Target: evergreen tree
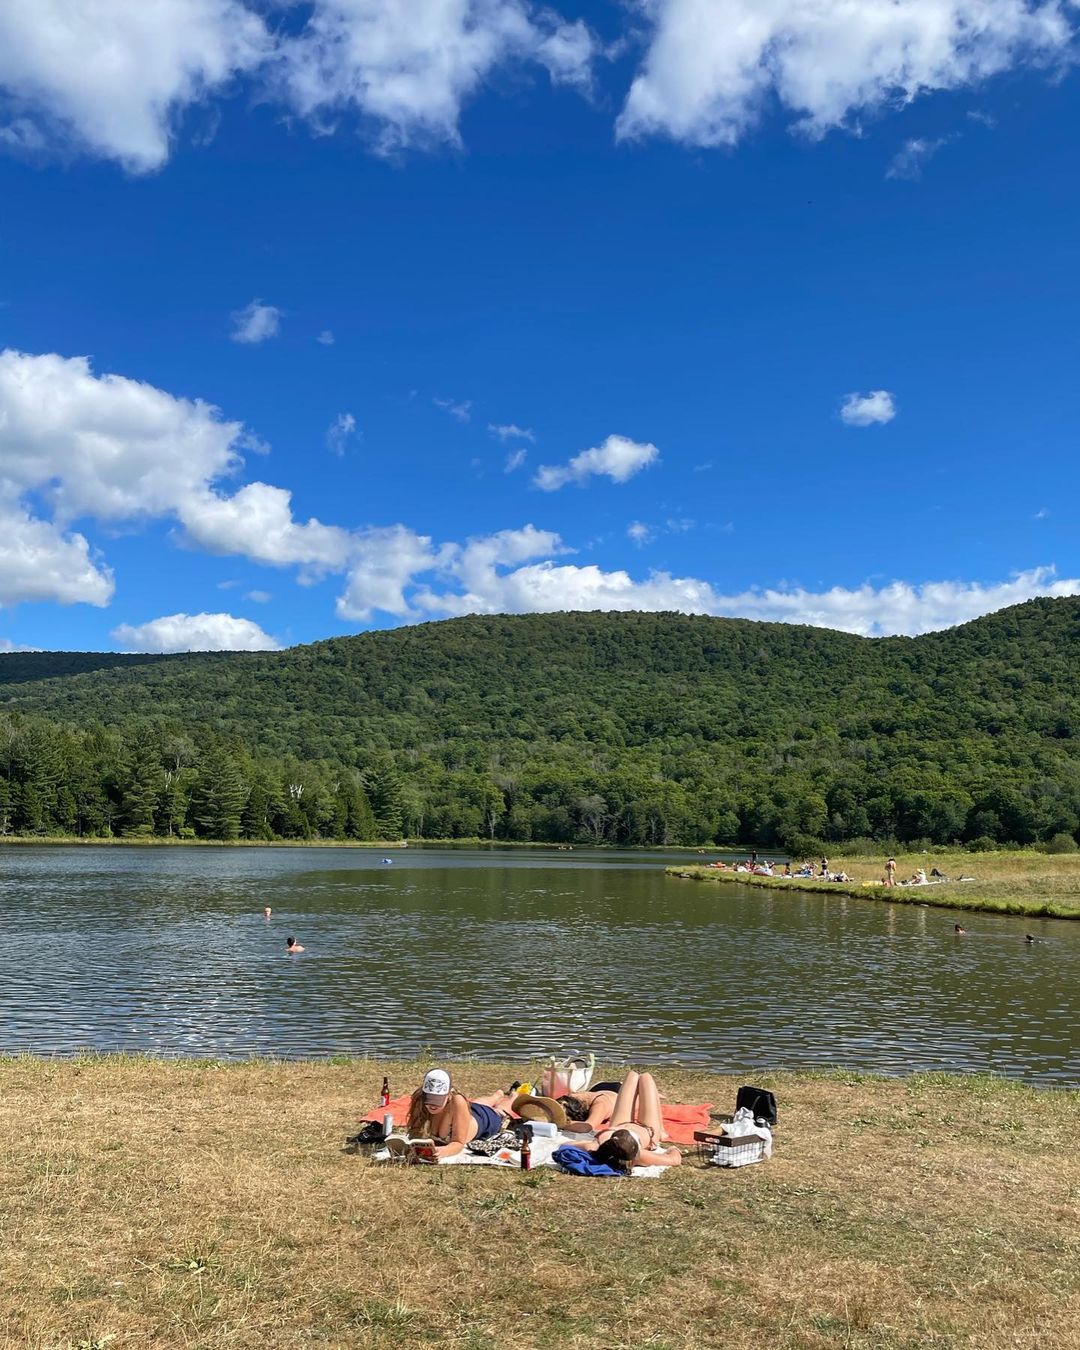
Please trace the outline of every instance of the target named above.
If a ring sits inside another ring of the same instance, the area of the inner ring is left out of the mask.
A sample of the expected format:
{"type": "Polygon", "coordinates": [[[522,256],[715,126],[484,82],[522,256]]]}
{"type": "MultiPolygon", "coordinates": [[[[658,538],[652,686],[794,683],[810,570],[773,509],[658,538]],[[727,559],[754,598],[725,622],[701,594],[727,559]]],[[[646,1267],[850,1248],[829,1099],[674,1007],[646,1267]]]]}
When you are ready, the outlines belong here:
{"type": "Polygon", "coordinates": [[[221,749],[208,751],[201,760],[193,788],[189,814],[197,834],[203,837],[224,840],[234,840],[240,837],[241,815],[244,797],[244,787],[232,755],[221,749]]]}
{"type": "Polygon", "coordinates": [[[401,779],[390,758],[385,758],[375,768],[370,779],[368,792],[377,832],[380,838],[389,840],[401,838],[403,825],[403,808],[401,779]]]}

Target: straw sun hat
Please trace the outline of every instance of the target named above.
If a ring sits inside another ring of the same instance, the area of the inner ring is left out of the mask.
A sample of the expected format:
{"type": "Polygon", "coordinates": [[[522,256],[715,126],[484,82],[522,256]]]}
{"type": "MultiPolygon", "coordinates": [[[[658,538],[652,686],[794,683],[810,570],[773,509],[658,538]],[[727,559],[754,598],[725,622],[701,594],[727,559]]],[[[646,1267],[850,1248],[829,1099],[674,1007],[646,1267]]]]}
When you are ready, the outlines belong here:
{"type": "Polygon", "coordinates": [[[513,1101],[511,1108],[516,1115],[527,1121],[549,1121],[561,1129],[566,1126],[568,1119],[565,1109],[558,1101],[550,1097],[530,1095],[521,1095],[513,1101]]]}

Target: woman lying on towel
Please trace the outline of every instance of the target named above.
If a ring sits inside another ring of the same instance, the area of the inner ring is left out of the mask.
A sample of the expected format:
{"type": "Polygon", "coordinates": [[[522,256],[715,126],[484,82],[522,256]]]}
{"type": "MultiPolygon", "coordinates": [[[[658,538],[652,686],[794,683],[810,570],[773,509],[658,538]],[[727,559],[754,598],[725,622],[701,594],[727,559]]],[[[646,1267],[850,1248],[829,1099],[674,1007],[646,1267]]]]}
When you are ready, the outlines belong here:
{"type": "Polygon", "coordinates": [[[561,1127],[564,1133],[596,1133],[611,1120],[621,1083],[599,1083],[590,1090],[561,1096],[557,1100],[565,1111],[566,1123],[561,1127]]]}
{"type": "Polygon", "coordinates": [[[425,1076],[422,1086],[412,1094],[407,1121],[407,1131],[410,1138],[432,1138],[436,1140],[435,1153],[437,1157],[447,1157],[462,1153],[466,1144],[474,1140],[488,1138],[502,1130],[507,1122],[507,1112],[511,1099],[507,1094],[499,1093],[471,1100],[453,1089],[449,1073],[440,1069],[433,1069],[425,1076]]]}
{"type": "Polygon", "coordinates": [[[582,1141],[580,1147],[595,1154],[596,1161],[605,1163],[618,1171],[629,1172],[633,1166],[668,1166],[680,1164],[683,1158],[677,1148],[660,1149],[663,1128],[658,1090],[651,1074],[629,1071],[621,1086],[612,1109],[610,1125],[600,1131],[594,1141],[582,1141]]]}

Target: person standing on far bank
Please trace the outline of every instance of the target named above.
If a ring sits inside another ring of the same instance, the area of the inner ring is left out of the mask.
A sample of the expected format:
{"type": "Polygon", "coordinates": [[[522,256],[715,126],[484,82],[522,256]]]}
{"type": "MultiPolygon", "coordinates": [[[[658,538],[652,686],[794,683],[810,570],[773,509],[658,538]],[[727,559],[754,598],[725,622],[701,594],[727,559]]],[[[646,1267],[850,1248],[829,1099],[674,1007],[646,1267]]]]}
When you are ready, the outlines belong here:
{"type": "Polygon", "coordinates": [[[891,857],[887,860],[886,867],[886,885],[891,887],[895,885],[895,872],[897,864],[895,858],[891,857]]]}

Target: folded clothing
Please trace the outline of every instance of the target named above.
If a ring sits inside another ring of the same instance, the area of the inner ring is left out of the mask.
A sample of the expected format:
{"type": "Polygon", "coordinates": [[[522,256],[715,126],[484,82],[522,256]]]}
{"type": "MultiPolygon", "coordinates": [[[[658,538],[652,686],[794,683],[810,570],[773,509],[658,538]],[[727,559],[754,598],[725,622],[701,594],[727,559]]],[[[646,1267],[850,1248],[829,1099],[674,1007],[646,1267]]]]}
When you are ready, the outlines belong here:
{"type": "Polygon", "coordinates": [[[552,1161],[563,1170],[576,1175],[587,1176],[618,1177],[626,1175],[603,1163],[597,1162],[592,1153],[572,1146],[564,1146],[555,1150],[552,1155],[552,1161]]]}

